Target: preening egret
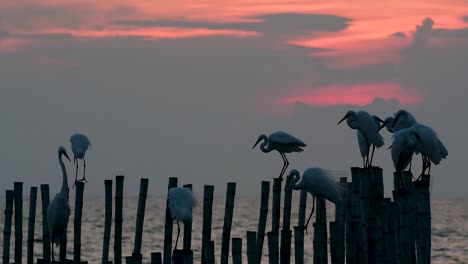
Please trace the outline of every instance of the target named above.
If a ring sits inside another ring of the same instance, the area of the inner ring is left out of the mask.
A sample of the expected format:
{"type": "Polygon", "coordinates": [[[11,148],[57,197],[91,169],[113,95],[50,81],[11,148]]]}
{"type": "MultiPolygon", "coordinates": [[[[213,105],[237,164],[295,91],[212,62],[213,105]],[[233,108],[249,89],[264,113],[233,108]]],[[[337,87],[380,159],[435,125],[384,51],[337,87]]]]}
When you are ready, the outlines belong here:
{"type": "MultiPolygon", "coordinates": [[[[368,158],[368,156],[370,149],[370,144],[367,140],[363,133],[359,130],[357,130],[357,135],[358,143],[361,155],[361,156],[363,159],[363,166],[365,167],[368,165],[369,161],[368,159],[366,161],[366,157],[368,158]]],[[[372,117],[374,121],[377,126],[380,126],[380,123],[383,122],[380,118],[374,115],[372,117]]]]}
{"type": "Polygon", "coordinates": [[[324,198],[332,202],[336,205],[340,204],[341,198],[340,190],[334,179],[334,177],[330,171],[321,168],[315,167],[311,167],[313,168],[306,169],[303,174],[301,180],[299,171],[295,170],[291,170],[290,173],[291,180],[289,184],[290,189],[299,190],[303,189],[311,194],[313,198],[313,207],[305,227],[307,232],[307,227],[314,212],[315,206],[315,196],[319,197],[324,198]]]}
{"type": "Polygon", "coordinates": [[[56,194],[52,201],[50,203],[47,209],[47,218],[49,231],[51,240],[52,262],[54,258],[54,245],[59,246],[62,242],[64,235],[65,235],[71,211],[68,202],[68,182],[66,169],[61,156],[65,156],[70,162],[70,159],[64,147],[61,146],[58,151],[58,157],[62,172],[63,180],[61,190],[60,192],[56,194]]]}
{"type": "Polygon", "coordinates": [[[402,173],[411,161],[413,153],[415,152],[418,144],[421,144],[421,139],[416,131],[408,128],[405,128],[395,132],[392,143],[391,154],[397,177],[399,178],[399,182],[400,188],[403,187],[402,177],[402,173]]]}
{"type": "Polygon", "coordinates": [[[389,132],[393,133],[400,130],[404,128],[408,128],[417,123],[417,122],[414,116],[409,112],[406,110],[402,109],[398,111],[392,116],[388,117],[387,117],[380,127],[379,130],[380,130],[384,127],[386,127],[389,132]]]}
{"type": "Polygon", "coordinates": [[[185,224],[188,221],[192,221],[192,210],[196,205],[197,203],[192,191],[190,189],[182,187],[174,187],[169,190],[168,196],[169,206],[172,218],[177,221],[178,232],[175,247],[176,250],[177,248],[178,239],[180,234],[180,230],[179,221],[181,221],[185,224]]]}
{"type": "Polygon", "coordinates": [[[75,181],[74,186],[78,180],[77,181],[78,167],[78,159],[82,159],[83,161],[83,178],[79,181],[83,181],[87,182],[85,175],[86,166],[85,157],[86,152],[92,143],[90,141],[86,135],[76,133],[70,137],[70,139],[73,155],[74,153],[74,163],[76,166],[75,181]]]}
{"type": "MultiPolygon", "coordinates": [[[[369,162],[369,156],[367,153],[368,166],[371,166],[375,149],[375,147],[379,148],[384,145],[383,137],[379,133],[379,125],[376,125],[375,120],[370,114],[365,111],[357,111],[359,112],[352,111],[348,111],[346,114],[338,123],[339,124],[346,119],[348,126],[353,129],[360,131],[365,138],[367,143],[373,147],[371,157],[369,162]]],[[[380,118],[376,117],[380,122],[384,122],[380,118]]]]}
{"type": "Polygon", "coordinates": [[[275,132],[271,134],[267,137],[267,136],[263,134],[258,137],[258,139],[252,149],[261,141],[263,140],[263,142],[260,146],[261,152],[267,153],[273,150],[277,150],[280,154],[283,160],[284,164],[280,174],[279,178],[282,179],[284,173],[290,162],[286,159],[285,153],[297,152],[301,152],[304,150],[301,148],[307,146],[303,141],[287,133],[279,131],[280,132],[275,132]]]}

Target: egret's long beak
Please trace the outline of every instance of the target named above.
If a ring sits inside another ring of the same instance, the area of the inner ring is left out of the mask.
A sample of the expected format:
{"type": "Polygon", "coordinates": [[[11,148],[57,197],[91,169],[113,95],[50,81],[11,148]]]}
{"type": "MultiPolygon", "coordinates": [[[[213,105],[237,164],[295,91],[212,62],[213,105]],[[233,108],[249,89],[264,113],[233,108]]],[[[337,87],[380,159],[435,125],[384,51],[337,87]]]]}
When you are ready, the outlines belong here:
{"type": "Polygon", "coordinates": [[[392,145],[391,145],[387,148],[390,149],[392,148],[392,145]]]}
{"type": "Polygon", "coordinates": [[[257,144],[261,141],[260,137],[256,142],[252,148],[253,150],[255,148],[257,144]]]}
{"type": "Polygon", "coordinates": [[[65,151],[63,154],[71,163],[71,161],[67,153],[65,151]]]}
{"type": "Polygon", "coordinates": [[[384,120],[382,124],[379,128],[378,131],[378,132],[383,128],[386,126],[386,122],[384,120]]]}
{"type": "Polygon", "coordinates": [[[347,114],[338,122],[337,126],[338,125],[346,119],[349,115],[347,114]]]}

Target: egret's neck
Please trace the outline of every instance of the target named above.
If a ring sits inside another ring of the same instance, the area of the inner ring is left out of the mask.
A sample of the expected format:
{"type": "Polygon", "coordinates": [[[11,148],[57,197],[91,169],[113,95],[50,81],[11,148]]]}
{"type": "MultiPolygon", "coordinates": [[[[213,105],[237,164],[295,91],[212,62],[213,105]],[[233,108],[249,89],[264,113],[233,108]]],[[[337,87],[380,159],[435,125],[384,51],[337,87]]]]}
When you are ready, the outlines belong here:
{"type": "Polygon", "coordinates": [[[62,159],[62,155],[59,156],[59,161],[62,171],[63,177],[63,181],[61,189],[61,192],[67,193],[68,191],[68,179],[66,169],[62,159]]]}
{"type": "Polygon", "coordinates": [[[300,177],[299,172],[296,170],[292,170],[290,174],[292,178],[291,177],[291,181],[289,185],[290,188],[296,190],[302,189],[302,185],[300,184],[298,184],[300,177]]]}
{"type": "Polygon", "coordinates": [[[263,141],[261,145],[260,146],[261,151],[265,153],[269,153],[268,152],[272,151],[272,147],[271,146],[269,143],[268,139],[264,134],[261,138],[263,141]]]}

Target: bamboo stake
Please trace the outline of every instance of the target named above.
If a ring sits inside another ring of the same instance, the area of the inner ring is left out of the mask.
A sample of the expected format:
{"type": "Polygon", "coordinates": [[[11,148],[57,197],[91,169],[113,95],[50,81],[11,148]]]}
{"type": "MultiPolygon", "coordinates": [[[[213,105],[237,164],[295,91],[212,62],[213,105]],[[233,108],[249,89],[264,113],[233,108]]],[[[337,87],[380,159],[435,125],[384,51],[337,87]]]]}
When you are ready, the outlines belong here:
{"type": "Polygon", "coordinates": [[[222,237],[221,254],[221,259],[220,264],[227,264],[229,256],[229,249],[231,230],[233,217],[234,205],[236,186],[236,182],[227,182],[227,188],[225,208],[224,221],[222,237]]]}
{"type": "Polygon", "coordinates": [[[214,190],[214,186],[212,185],[205,185],[204,187],[203,210],[203,215],[202,238],[202,255],[201,259],[205,261],[205,245],[211,241],[211,232],[212,216],[213,196],[214,190]]]}
{"type": "Polygon", "coordinates": [[[272,219],[272,231],[277,233],[278,235],[279,231],[280,214],[281,194],[281,179],[277,178],[274,178],[273,187],[273,198],[272,219]]]}
{"type": "Polygon", "coordinates": [[[368,235],[367,228],[367,218],[370,211],[370,198],[369,194],[370,192],[370,188],[371,168],[363,168],[359,170],[360,198],[361,217],[360,215],[361,222],[361,235],[362,239],[360,241],[361,243],[360,248],[363,250],[360,250],[360,263],[367,264],[368,262],[368,246],[367,239],[368,235]]]}
{"type": "Polygon", "coordinates": [[[83,200],[84,186],[84,182],[77,182],[76,185],[75,209],[74,220],[74,263],[76,264],[80,264],[81,252],[81,226],[82,214],[83,200]]]}
{"type": "MultiPolygon", "coordinates": [[[[191,251],[192,230],[192,221],[185,221],[184,224],[184,229],[183,244],[183,248],[185,253],[191,251]]],[[[187,188],[191,190],[192,192],[192,184],[187,184],[182,186],[185,188],[187,188]]]]}
{"type": "Polygon", "coordinates": [[[257,244],[258,259],[258,263],[261,263],[263,248],[265,234],[267,217],[268,213],[269,198],[270,188],[270,182],[266,181],[262,181],[261,188],[261,197],[260,214],[259,218],[256,242],[257,244]]]}
{"type": "Polygon", "coordinates": [[[15,227],[15,253],[14,257],[15,261],[15,264],[22,264],[22,245],[23,237],[22,233],[23,211],[23,182],[14,182],[14,205],[15,227]]]}
{"type": "Polygon", "coordinates": [[[288,264],[290,263],[291,251],[291,243],[292,231],[290,230],[281,230],[281,244],[280,259],[280,263],[283,264],[288,264]]]}
{"type": "Polygon", "coordinates": [[[424,175],[421,177],[421,181],[415,183],[416,190],[417,210],[417,216],[419,237],[418,244],[418,263],[426,264],[430,263],[431,257],[431,218],[430,195],[429,189],[430,181],[430,175],[424,175]]]}
{"type": "Polygon", "coordinates": [[[257,263],[258,259],[257,257],[256,240],[256,232],[252,231],[247,231],[247,252],[248,262],[249,264],[253,264],[257,263]]]}
{"type": "Polygon", "coordinates": [[[27,263],[29,264],[33,264],[34,262],[34,233],[35,227],[36,209],[37,191],[37,187],[31,187],[30,190],[30,194],[29,213],[28,230],[27,251],[27,263]]]}
{"type": "Polygon", "coordinates": [[[356,205],[353,203],[357,201],[358,194],[353,193],[353,187],[355,184],[355,182],[347,183],[346,210],[346,258],[347,264],[355,264],[357,260],[357,256],[356,255],[357,251],[356,247],[358,239],[359,239],[357,235],[358,231],[355,209],[356,205]]]}
{"type": "Polygon", "coordinates": [[[205,246],[205,253],[206,251],[204,258],[205,256],[205,261],[201,263],[212,264],[216,263],[215,262],[215,244],[213,240],[211,240],[207,242],[205,246]]]}
{"type": "Polygon", "coordinates": [[[109,262],[109,249],[110,237],[112,221],[112,180],[106,180],[104,181],[105,187],[105,220],[104,229],[103,244],[102,263],[105,264],[108,260],[109,262]]]}
{"type": "Polygon", "coordinates": [[[124,176],[120,175],[116,177],[116,181],[115,204],[115,215],[114,219],[115,223],[114,228],[114,264],[122,264],[122,234],[123,212],[123,196],[124,176]]]}
{"type": "Polygon", "coordinates": [[[161,252],[152,252],[151,255],[151,262],[149,263],[154,264],[162,264],[162,256],[161,252]]]}
{"type": "Polygon", "coordinates": [[[314,252],[314,257],[313,264],[328,264],[327,249],[327,227],[326,223],[327,219],[326,212],[326,206],[325,199],[320,197],[316,197],[316,205],[317,211],[316,216],[316,220],[313,226],[314,226],[313,246],[314,252]]]}
{"type": "Polygon", "coordinates": [[[295,252],[295,264],[304,264],[304,230],[302,226],[295,226],[294,229],[294,236],[295,248],[294,246],[295,252]]]}
{"type": "Polygon", "coordinates": [[[232,258],[233,264],[242,264],[242,238],[241,238],[236,237],[232,238],[232,258]]]}
{"type": "Polygon", "coordinates": [[[283,211],[284,209],[283,218],[283,227],[281,231],[280,258],[280,263],[284,264],[285,262],[286,264],[290,263],[291,247],[291,239],[292,233],[290,229],[291,204],[292,202],[292,190],[289,186],[289,182],[291,181],[291,176],[287,176],[286,182],[284,190],[285,190],[284,205],[283,211]]]}
{"type": "Polygon", "coordinates": [[[331,263],[337,263],[341,260],[338,259],[340,258],[339,254],[340,248],[339,250],[340,245],[339,240],[340,239],[339,222],[331,222],[329,223],[330,235],[330,247],[331,263]]]}
{"type": "Polygon", "coordinates": [[[41,190],[42,212],[42,221],[43,229],[42,227],[43,245],[43,260],[45,264],[49,264],[51,259],[50,254],[51,250],[50,245],[51,247],[50,240],[50,234],[48,228],[47,213],[47,209],[50,201],[49,196],[49,185],[47,184],[43,184],[40,186],[41,190]]]}
{"type": "Polygon", "coordinates": [[[6,204],[4,213],[5,215],[4,223],[3,236],[3,264],[9,264],[10,256],[10,245],[11,229],[11,225],[13,213],[14,190],[6,190],[6,204]]]}
{"type": "Polygon", "coordinates": [[[175,177],[170,177],[169,180],[168,187],[168,191],[166,203],[165,227],[164,236],[164,256],[163,260],[164,264],[171,264],[172,241],[173,227],[173,220],[171,214],[171,212],[169,206],[169,198],[168,200],[169,190],[172,188],[177,187],[177,183],[178,179],[175,177]]]}
{"type": "Polygon", "coordinates": [[[279,262],[278,242],[278,236],[276,232],[271,231],[267,233],[268,244],[269,252],[269,264],[278,264],[279,262]]]}
{"type": "Polygon", "coordinates": [[[142,260],[141,248],[142,244],[142,240],[144,220],[146,202],[147,196],[148,184],[149,180],[146,178],[142,178],[140,181],[140,187],[138,203],[135,234],[134,247],[133,251],[132,256],[139,264],[142,260]]]}

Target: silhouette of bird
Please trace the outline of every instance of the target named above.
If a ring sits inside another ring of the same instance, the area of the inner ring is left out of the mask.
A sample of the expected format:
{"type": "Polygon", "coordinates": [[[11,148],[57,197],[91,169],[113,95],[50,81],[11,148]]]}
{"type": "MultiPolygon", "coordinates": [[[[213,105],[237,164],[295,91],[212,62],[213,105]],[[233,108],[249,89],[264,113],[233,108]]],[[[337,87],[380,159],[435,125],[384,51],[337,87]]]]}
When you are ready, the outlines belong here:
{"type": "Polygon", "coordinates": [[[184,224],[189,221],[192,221],[192,209],[196,206],[197,202],[191,190],[187,188],[181,187],[174,187],[169,190],[168,196],[169,206],[172,218],[177,221],[178,232],[175,247],[177,250],[177,245],[180,233],[179,221],[183,222],[184,224]]]}
{"type": "MultiPolygon", "coordinates": [[[[339,124],[346,119],[348,126],[353,129],[360,131],[365,138],[367,143],[373,147],[371,157],[369,162],[369,155],[366,156],[368,161],[367,166],[371,166],[375,149],[375,147],[379,148],[384,145],[383,137],[379,133],[379,126],[375,122],[374,118],[366,111],[357,111],[359,112],[352,111],[348,111],[344,117],[337,123],[339,124]]],[[[380,119],[379,117],[379,122],[384,122],[380,119]]]]}
{"type": "MultiPolygon", "coordinates": [[[[370,144],[367,140],[364,134],[359,130],[357,130],[357,135],[358,143],[362,159],[363,159],[363,166],[365,167],[368,165],[369,161],[370,160],[366,160],[366,157],[368,157],[370,149],[370,144]]],[[[383,122],[380,118],[374,115],[372,117],[374,121],[377,126],[380,126],[380,123],[383,122]]]]}
{"type": "Polygon", "coordinates": [[[87,182],[86,178],[85,177],[86,166],[85,157],[86,152],[91,145],[91,143],[87,136],[82,134],[76,133],[71,136],[70,139],[72,151],[74,155],[74,163],[76,166],[75,181],[73,185],[73,186],[78,182],[77,178],[78,170],[78,159],[82,159],[83,161],[83,178],[79,181],[83,181],[87,182]]]}
{"type": "Polygon", "coordinates": [[[62,243],[67,227],[71,211],[69,206],[68,199],[68,182],[66,169],[61,156],[65,156],[70,162],[70,159],[64,147],[61,146],[58,151],[58,157],[62,172],[63,180],[61,190],[60,192],[56,194],[52,201],[50,203],[47,209],[47,221],[51,240],[52,248],[51,246],[52,254],[52,262],[54,259],[54,243],[57,247],[62,243]]]}
{"type": "Polygon", "coordinates": [[[306,224],[304,228],[305,228],[307,233],[307,227],[314,212],[315,208],[315,197],[320,197],[328,200],[337,205],[341,202],[341,196],[340,189],[334,180],[334,177],[330,171],[321,168],[315,167],[306,169],[303,173],[302,178],[300,178],[300,173],[296,170],[291,170],[289,175],[291,178],[289,185],[290,188],[296,190],[304,190],[308,192],[312,195],[313,199],[313,207],[306,224]]]}
{"type": "Polygon", "coordinates": [[[391,151],[392,160],[394,165],[396,174],[398,178],[400,189],[403,187],[402,173],[411,161],[413,153],[416,151],[416,146],[421,144],[421,139],[414,129],[404,128],[394,133],[391,151]]]}
{"type": "Polygon", "coordinates": [[[284,163],[279,178],[282,179],[285,171],[289,164],[289,162],[286,157],[285,153],[297,152],[301,152],[304,150],[301,148],[307,146],[303,141],[289,134],[284,132],[279,131],[271,134],[267,137],[266,135],[262,134],[258,137],[258,139],[252,149],[254,149],[259,142],[263,140],[263,142],[260,146],[261,151],[265,153],[275,150],[279,152],[282,158],[284,163]]]}
{"type": "Polygon", "coordinates": [[[392,116],[388,117],[387,117],[380,127],[379,131],[384,127],[386,127],[389,132],[393,133],[400,130],[404,128],[408,128],[417,123],[417,122],[414,116],[409,112],[406,110],[402,109],[398,111],[392,116]]]}

